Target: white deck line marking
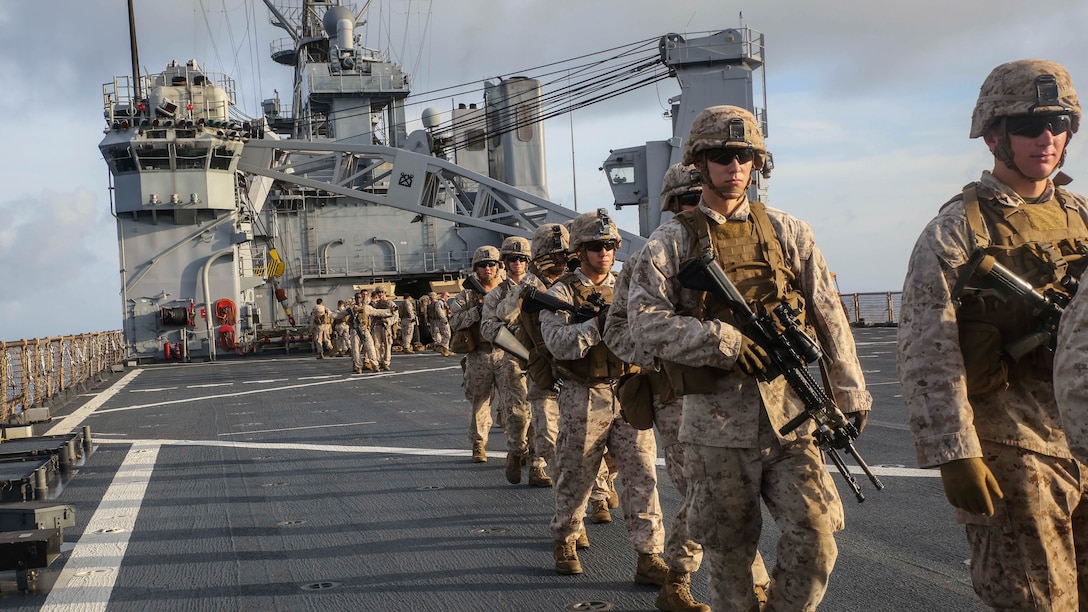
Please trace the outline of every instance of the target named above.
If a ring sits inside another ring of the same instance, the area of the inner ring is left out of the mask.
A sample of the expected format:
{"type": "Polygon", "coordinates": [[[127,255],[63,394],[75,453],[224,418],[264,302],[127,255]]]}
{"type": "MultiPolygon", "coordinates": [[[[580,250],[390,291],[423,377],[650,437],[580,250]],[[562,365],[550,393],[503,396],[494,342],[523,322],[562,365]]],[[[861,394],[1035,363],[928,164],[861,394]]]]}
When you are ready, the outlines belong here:
{"type": "Polygon", "coordinates": [[[242,385],[243,384],[262,384],[280,382],[284,382],[290,379],[262,379],[264,380],[243,381],[242,385]]]}
{"type": "Polygon", "coordinates": [[[174,387],[170,387],[147,389],[130,389],[128,393],[146,393],[173,390],[179,388],[175,386],[174,387]]]}
{"type": "Polygon", "coordinates": [[[95,414],[102,414],[141,409],[168,405],[183,404],[192,402],[241,396],[262,393],[266,393],[324,385],[348,382],[357,382],[389,377],[434,372],[452,369],[460,369],[460,364],[452,366],[397,372],[389,372],[364,376],[346,376],[340,379],[319,381],[308,383],[271,387],[233,393],[205,396],[186,399],[172,400],[115,408],[99,411],[95,414]]]}
{"type": "Polygon", "coordinates": [[[71,554],[41,610],[50,612],[105,611],[138,516],[161,445],[156,442],[144,442],[133,444],[71,554]]]}
{"type": "Polygon", "coordinates": [[[877,382],[873,383],[866,382],[867,387],[871,386],[890,385],[895,384],[898,385],[901,381],[896,380],[892,381],[877,382]]]}
{"type": "Polygon", "coordinates": [[[44,435],[58,435],[67,433],[75,429],[82,421],[99,407],[119,392],[130,382],[141,373],[142,369],[135,369],[128,373],[107,389],[100,393],[69,415],[60,420],[57,424],[46,431],[44,435]]]}
{"type": "Polygon", "coordinates": [[[304,426],[288,428],[273,429],[226,433],[220,433],[216,436],[229,436],[246,435],[260,433],[265,433],[280,432],[302,430],[341,427],[359,425],[377,424],[374,420],[368,422],[364,422],[324,425],[304,426]]]}
{"type": "Polygon", "coordinates": [[[338,378],[342,377],[342,375],[324,375],[322,376],[316,376],[298,377],[297,380],[321,380],[325,379],[338,378]]]}
{"type": "Polygon", "coordinates": [[[856,342],[855,345],[856,347],[869,346],[877,346],[894,345],[898,343],[895,339],[890,341],[878,341],[856,342]]]}
{"type": "MultiPolygon", "coordinates": [[[[459,449],[438,449],[368,446],[330,445],[299,443],[274,443],[210,440],[161,439],[141,440],[119,440],[99,438],[99,443],[108,444],[152,444],[184,446],[198,446],[259,449],[264,450],[293,450],[338,453],[367,454],[393,454],[415,456],[469,457],[472,451],[459,449]]],[[[933,478],[940,478],[939,470],[908,468],[896,465],[888,466],[874,465],[870,467],[877,476],[891,476],[933,478]]],[[[849,465],[850,473],[862,474],[860,468],[849,465]]],[[[657,458],[657,466],[664,466],[664,458],[657,458]]],[[[827,465],[829,471],[835,470],[834,465],[827,465]]]]}
{"type": "Polygon", "coordinates": [[[229,382],[227,383],[212,383],[206,384],[188,385],[186,388],[190,389],[195,388],[205,388],[227,386],[231,386],[235,383],[229,382]]]}

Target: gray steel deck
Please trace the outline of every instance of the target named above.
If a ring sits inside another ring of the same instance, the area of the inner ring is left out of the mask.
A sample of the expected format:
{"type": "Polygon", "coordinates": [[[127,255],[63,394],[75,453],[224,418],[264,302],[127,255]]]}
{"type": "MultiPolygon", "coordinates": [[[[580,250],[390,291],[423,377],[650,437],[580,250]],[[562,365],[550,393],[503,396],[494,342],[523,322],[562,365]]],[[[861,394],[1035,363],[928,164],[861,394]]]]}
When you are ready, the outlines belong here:
{"type": "MultiPolygon", "coordinates": [[[[569,578],[554,574],[547,525],[553,511],[553,491],[505,482],[502,433],[492,430],[489,464],[470,463],[467,439],[468,405],[462,395],[458,360],[431,354],[393,356],[393,373],[352,375],[347,358],[316,360],[313,356],[261,357],[149,368],[114,376],[95,398],[84,396],[64,407],[42,430],[56,433],[89,423],[96,448],[56,498],[76,507],[77,526],[64,532],[68,549],[27,594],[16,593],[14,572],[0,572],[0,608],[11,610],[439,610],[469,611],[652,610],[657,589],[633,584],[635,555],[625,539],[620,511],[609,525],[587,525],[592,547],[580,553],[586,574],[569,578]]],[[[966,545],[934,471],[918,471],[894,367],[894,329],[860,329],[855,334],[876,405],[858,448],[888,486],[879,493],[860,475],[868,500],[860,505],[845,491],[847,529],[839,535],[840,557],[822,610],[984,610],[969,585],[966,545]]],[[[662,467],[660,492],[668,523],[678,504],[677,495],[662,467]]],[[[777,531],[766,516],[762,554],[773,563],[777,531]]],[[[707,572],[696,573],[693,588],[696,598],[707,601],[707,572]]]]}

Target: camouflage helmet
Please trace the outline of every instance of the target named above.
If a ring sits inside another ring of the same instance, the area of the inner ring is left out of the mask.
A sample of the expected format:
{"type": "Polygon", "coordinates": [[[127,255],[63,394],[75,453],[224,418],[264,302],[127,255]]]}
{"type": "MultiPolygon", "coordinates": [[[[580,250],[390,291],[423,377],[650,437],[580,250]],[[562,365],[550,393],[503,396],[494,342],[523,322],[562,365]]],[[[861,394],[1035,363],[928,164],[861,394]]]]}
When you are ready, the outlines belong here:
{"type": "Polygon", "coordinates": [[[555,253],[565,253],[569,246],[569,233],[566,227],[558,223],[547,223],[538,227],[534,234],[532,241],[532,260],[537,260],[555,253]]]}
{"type": "Polygon", "coordinates": [[[504,239],[500,249],[500,253],[504,258],[509,255],[521,255],[526,257],[530,257],[531,248],[528,239],[520,236],[511,236],[504,239]]]}
{"type": "Polygon", "coordinates": [[[689,193],[702,193],[702,188],[699,170],[694,165],[686,165],[677,163],[670,167],[665,173],[660,198],[662,211],[671,211],[676,212],[680,210],[679,205],[675,203],[675,197],[689,193]]]}
{"type": "Polygon", "coordinates": [[[1042,116],[1058,114],[1070,114],[1072,133],[1078,131],[1081,108],[1068,71],[1060,64],[1048,60],[1028,59],[1005,63],[993,69],[982,85],[972,115],[970,138],[981,137],[998,118],[1020,116],[1042,116]]]}
{"type": "Polygon", "coordinates": [[[573,219],[570,226],[569,247],[570,252],[577,252],[583,244],[594,241],[614,240],[618,249],[622,245],[622,240],[617,226],[604,208],[599,208],[596,212],[583,214],[573,219]]]}
{"type": "Polygon", "coordinates": [[[493,246],[485,245],[477,248],[474,252],[471,263],[473,267],[482,262],[492,261],[497,263],[501,261],[501,256],[499,250],[493,246]]]}
{"type": "Polygon", "coordinates": [[[705,150],[728,147],[750,148],[756,151],[753,169],[763,169],[766,156],[766,148],[761,128],[755,116],[749,111],[738,106],[720,105],[704,109],[694,119],[684,146],[682,163],[686,165],[696,164],[699,153],[705,150]]]}

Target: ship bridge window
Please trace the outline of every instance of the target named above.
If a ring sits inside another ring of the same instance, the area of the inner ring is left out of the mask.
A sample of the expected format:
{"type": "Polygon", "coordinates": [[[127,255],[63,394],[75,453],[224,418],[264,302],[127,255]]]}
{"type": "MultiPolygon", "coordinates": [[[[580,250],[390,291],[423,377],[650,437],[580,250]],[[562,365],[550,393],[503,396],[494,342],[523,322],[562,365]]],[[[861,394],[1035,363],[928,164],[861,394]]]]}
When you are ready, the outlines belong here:
{"type": "Polygon", "coordinates": [[[476,128],[477,129],[470,129],[466,131],[467,150],[472,151],[479,151],[484,150],[486,142],[486,134],[485,130],[476,128]]]}
{"type": "Polygon", "coordinates": [[[517,109],[517,136],[520,141],[525,142],[531,141],[533,137],[534,117],[534,105],[530,104],[520,104],[517,109]]]}
{"type": "Polygon", "coordinates": [[[202,169],[206,168],[209,149],[207,146],[188,145],[180,143],[176,145],[176,167],[178,170],[191,169],[202,169]]]}
{"type": "Polygon", "coordinates": [[[133,172],[137,170],[136,162],[132,155],[130,147],[126,145],[112,147],[108,151],[108,161],[115,173],[133,172]]]}
{"type": "Polygon", "coordinates": [[[164,144],[156,145],[148,143],[140,146],[136,151],[141,170],[170,170],[170,150],[169,145],[164,144]]]}
{"type": "Polygon", "coordinates": [[[611,184],[614,185],[624,184],[634,182],[635,178],[634,165],[619,165],[608,168],[608,178],[611,184]]]}
{"type": "Polygon", "coordinates": [[[226,146],[219,146],[214,149],[210,163],[210,170],[229,170],[234,156],[233,152],[226,146]]]}

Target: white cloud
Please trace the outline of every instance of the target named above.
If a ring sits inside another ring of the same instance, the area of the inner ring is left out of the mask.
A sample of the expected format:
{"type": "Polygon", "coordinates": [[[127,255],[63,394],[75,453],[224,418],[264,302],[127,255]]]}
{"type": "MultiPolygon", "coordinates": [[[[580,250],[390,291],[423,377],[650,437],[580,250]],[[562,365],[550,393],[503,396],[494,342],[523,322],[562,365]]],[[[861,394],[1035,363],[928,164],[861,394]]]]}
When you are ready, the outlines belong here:
{"type": "MultiPolygon", "coordinates": [[[[770,202],[810,222],[844,290],[897,290],[916,234],[943,202],[992,163],[981,143],[967,140],[968,117],[980,84],[993,65],[1023,57],[1047,57],[1065,64],[1082,87],[1088,87],[1088,55],[1083,54],[1083,32],[1088,29],[1088,5],[1078,0],[1055,0],[1039,12],[1011,0],[919,0],[910,4],[849,0],[764,0],[744,7],[744,23],[765,34],[771,148],[779,165],[770,182],[770,202]]],[[[120,324],[115,227],[109,213],[106,170],[96,146],[101,137],[101,83],[130,72],[124,0],[82,0],[78,2],[0,2],[0,129],[4,135],[0,164],[5,170],[4,192],[0,194],[0,257],[16,264],[0,272],[0,339],[117,328],[120,324]],[[63,11],[63,19],[45,20],[52,8],[63,11]],[[63,314],[44,314],[54,303],[63,314]]],[[[441,1],[374,0],[361,31],[368,47],[388,49],[411,70],[416,92],[486,79],[641,40],[652,50],[662,34],[738,27],[740,7],[715,0],[625,0],[483,0],[441,1]]],[[[271,26],[262,2],[158,0],[137,3],[141,67],[155,73],[171,60],[195,58],[208,70],[231,73],[237,82],[240,106],[251,115],[274,88],[288,101],[291,71],[268,60],[269,42],[287,35],[271,26]]],[[[546,123],[550,191],[554,200],[573,205],[572,172],[576,172],[579,209],[611,206],[611,195],[598,168],[609,151],[671,136],[669,124],[661,119],[662,103],[678,89],[671,81],[575,113],[575,169],[571,168],[569,121],[564,116],[546,123]]],[[[1088,156],[1080,137],[1072,143],[1068,172],[1088,184],[1088,156]]],[[[423,105],[448,108],[449,95],[409,110],[414,119],[423,105]]],[[[616,215],[627,229],[637,227],[631,208],[616,215]]]]}

